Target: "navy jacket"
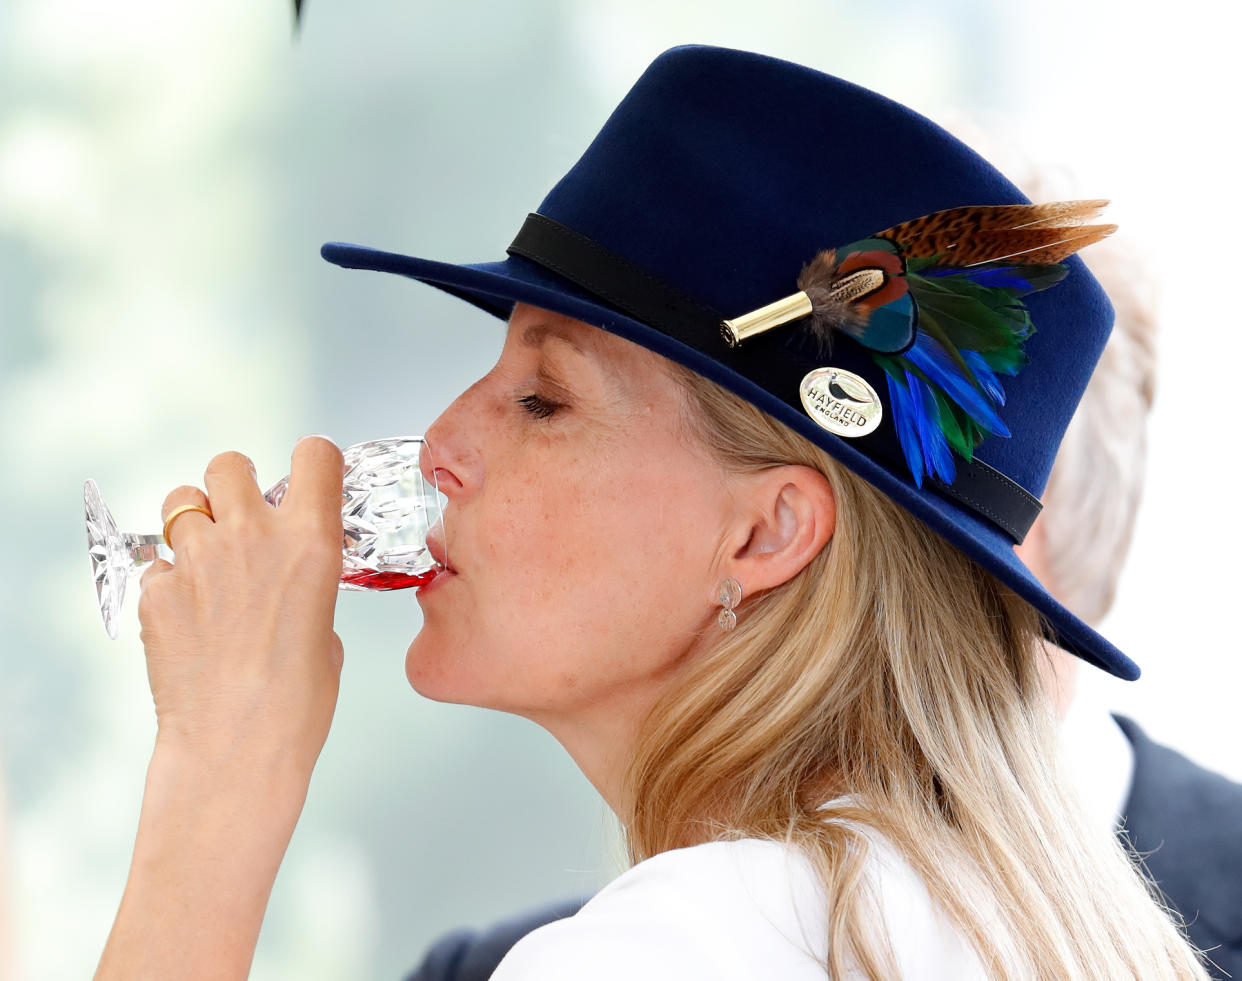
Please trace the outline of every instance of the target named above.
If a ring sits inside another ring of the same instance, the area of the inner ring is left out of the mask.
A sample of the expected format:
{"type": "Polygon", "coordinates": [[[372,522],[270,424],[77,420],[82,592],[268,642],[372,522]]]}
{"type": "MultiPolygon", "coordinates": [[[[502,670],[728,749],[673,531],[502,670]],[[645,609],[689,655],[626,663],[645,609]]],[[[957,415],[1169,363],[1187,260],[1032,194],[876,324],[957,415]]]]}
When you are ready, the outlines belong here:
{"type": "MultiPolygon", "coordinates": [[[[1199,766],[1173,750],[1151,741],[1133,721],[1116,715],[1116,721],[1134,748],[1135,768],[1123,824],[1135,849],[1146,856],[1148,871],[1170,901],[1186,919],[1190,938],[1217,966],[1208,970],[1211,977],[1242,979],[1242,786],[1199,766]]],[[[508,950],[527,933],[547,923],[576,913],[586,898],[577,898],[531,911],[482,931],[458,930],[438,940],[407,981],[487,981],[508,950]]]]}
{"type": "Polygon", "coordinates": [[[1184,915],[1192,942],[1206,953],[1217,968],[1208,967],[1210,976],[1242,979],[1242,786],[1200,766],[1175,751],[1151,741],[1132,720],[1114,716],[1134,748],[1135,768],[1123,824],[1135,849],[1146,858],[1147,868],[1167,899],[1184,915]]]}

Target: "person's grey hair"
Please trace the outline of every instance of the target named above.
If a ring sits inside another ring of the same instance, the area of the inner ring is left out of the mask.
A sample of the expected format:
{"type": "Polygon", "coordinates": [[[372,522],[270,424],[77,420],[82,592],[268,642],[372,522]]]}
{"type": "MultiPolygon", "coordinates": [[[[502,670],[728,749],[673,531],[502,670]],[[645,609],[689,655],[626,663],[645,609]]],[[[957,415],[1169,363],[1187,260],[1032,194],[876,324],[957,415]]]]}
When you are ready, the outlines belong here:
{"type": "MultiPolygon", "coordinates": [[[[1144,485],[1147,461],[1147,420],[1154,398],[1157,366],[1155,289],[1143,256],[1119,233],[1085,251],[1082,257],[1108,295],[1115,309],[1115,325],[1099,362],[1061,443],[1043,498],[1042,522],[1050,587],[1064,605],[1089,624],[1097,624],[1111,608],[1130,545],[1144,485]]],[[[1055,176],[1036,173],[1018,183],[1033,201],[1055,200],[1076,194],[1057,193],[1055,176]]]]}
{"type": "MultiPolygon", "coordinates": [[[[1156,300],[1150,261],[1126,238],[1124,229],[1080,254],[1109,296],[1116,313],[1115,327],[1060,446],[1043,498],[1044,508],[1039,520],[1045,540],[1045,557],[1051,582],[1045,583],[1061,603],[1089,624],[1097,624],[1111,608],[1130,545],[1144,485],[1147,455],[1147,419],[1153,402],[1156,382],[1156,300]]],[[[1068,171],[1037,164],[1004,137],[958,119],[949,128],[993,162],[1035,202],[1106,196],[1107,190],[1084,192],[1068,171]]]]}
{"type": "Polygon", "coordinates": [[[1108,294],[1116,311],[1115,326],[1096,369],[1063,439],[1044,496],[1043,521],[1048,569],[1061,602],[1088,623],[1095,624],[1110,610],[1131,541],[1144,484],[1147,454],[1147,418],[1154,398],[1156,367],[1156,319],[1151,284],[1138,257],[1120,240],[1101,242],[1085,260],[1108,294]]]}

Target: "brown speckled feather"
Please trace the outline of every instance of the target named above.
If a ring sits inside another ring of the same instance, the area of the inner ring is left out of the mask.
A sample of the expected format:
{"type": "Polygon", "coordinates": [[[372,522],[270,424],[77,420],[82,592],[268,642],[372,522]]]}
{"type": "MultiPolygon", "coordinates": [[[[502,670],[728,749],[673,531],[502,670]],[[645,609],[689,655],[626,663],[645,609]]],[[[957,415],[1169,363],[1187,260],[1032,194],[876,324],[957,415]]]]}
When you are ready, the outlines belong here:
{"type": "Polygon", "coordinates": [[[1024,263],[1056,263],[1115,231],[1116,225],[1089,225],[1084,223],[1098,214],[1108,201],[1092,200],[1059,202],[1037,205],[972,206],[943,210],[898,225],[876,235],[897,243],[906,255],[914,257],[940,256],[946,265],[963,266],[1006,259],[1017,259],[1024,263]]]}

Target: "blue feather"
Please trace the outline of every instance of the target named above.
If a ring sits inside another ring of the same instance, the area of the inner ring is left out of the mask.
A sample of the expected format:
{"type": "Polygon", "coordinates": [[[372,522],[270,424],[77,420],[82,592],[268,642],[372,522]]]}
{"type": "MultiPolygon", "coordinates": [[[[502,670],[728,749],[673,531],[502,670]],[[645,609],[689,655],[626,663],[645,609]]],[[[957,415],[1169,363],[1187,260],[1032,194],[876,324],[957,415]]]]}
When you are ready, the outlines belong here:
{"type": "Polygon", "coordinates": [[[952,276],[968,280],[982,287],[1017,290],[1024,294],[1032,291],[1033,286],[1030,280],[1017,273],[1014,266],[980,266],[976,267],[943,267],[921,270],[919,274],[929,278],[940,278],[952,276]]]}
{"type": "Polygon", "coordinates": [[[919,438],[913,422],[915,412],[911,398],[904,382],[893,374],[886,374],[890,399],[893,409],[892,416],[894,424],[905,459],[917,487],[921,488],[924,470],[919,438]]]}
{"type": "Polygon", "coordinates": [[[940,427],[938,406],[931,390],[924,382],[911,372],[907,372],[907,382],[915,409],[912,420],[919,439],[926,470],[951,483],[955,476],[955,469],[947,439],[940,427]]]}
{"type": "Polygon", "coordinates": [[[958,366],[950,357],[941,345],[929,336],[920,332],[913,346],[906,353],[904,357],[932,383],[937,385],[977,423],[990,432],[1004,436],[1010,436],[1010,431],[994,410],[987,396],[969,380],[963,377],[958,366]]]}
{"type": "Polygon", "coordinates": [[[967,349],[960,349],[959,352],[974,375],[975,379],[997,406],[1004,406],[1006,399],[1004,390],[992,369],[978,352],[967,349]]]}

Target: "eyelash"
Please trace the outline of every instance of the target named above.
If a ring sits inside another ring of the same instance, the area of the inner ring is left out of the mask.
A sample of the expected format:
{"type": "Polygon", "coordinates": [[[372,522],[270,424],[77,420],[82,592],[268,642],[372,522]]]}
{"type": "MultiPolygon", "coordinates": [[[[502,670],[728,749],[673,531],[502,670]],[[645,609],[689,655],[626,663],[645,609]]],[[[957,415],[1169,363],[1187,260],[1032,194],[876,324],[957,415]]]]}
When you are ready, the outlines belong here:
{"type": "Polygon", "coordinates": [[[548,419],[564,406],[558,403],[547,400],[533,393],[520,397],[515,401],[532,417],[536,419],[548,419]]]}

